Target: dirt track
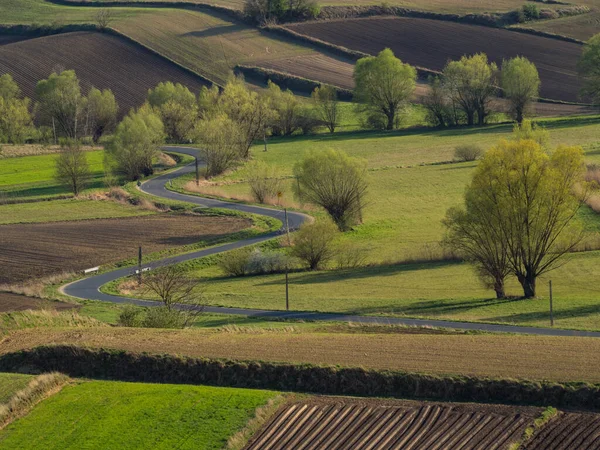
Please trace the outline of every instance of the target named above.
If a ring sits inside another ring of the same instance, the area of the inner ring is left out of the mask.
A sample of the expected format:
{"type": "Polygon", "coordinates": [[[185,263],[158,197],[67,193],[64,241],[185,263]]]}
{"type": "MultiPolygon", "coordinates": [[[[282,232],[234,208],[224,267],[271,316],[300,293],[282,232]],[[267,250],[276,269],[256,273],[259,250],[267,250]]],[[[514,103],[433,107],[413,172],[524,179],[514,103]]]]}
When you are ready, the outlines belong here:
{"type": "Polygon", "coordinates": [[[235,217],[208,217],[170,214],[139,217],[32,224],[0,225],[0,283],[18,282],[33,277],[41,277],[65,271],[80,270],[99,265],[136,257],[138,246],[142,246],[147,253],[195,243],[204,240],[218,237],[247,228],[252,224],[249,220],[235,217]]]}
{"type": "Polygon", "coordinates": [[[46,308],[60,311],[78,308],[78,305],[63,302],[45,301],[41,299],[33,298],[10,293],[0,292],[0,313],[18,311],[22,311],[32,309],[39,309],[46,308]]]}
{"type": "Polygon", "coordinates": [[[179,82],[187,86],[193,91],[198,92],[204,84],[201,80],[166,60],[153,54],[118,37],[94,32],[75,32],[26,40],[5,45],[0,40],[0,74],[9,73],[13,76],[26,96],[33,98],[35,86],[38,81],[47,77],[57,68],[74,69],[80,79],[84,95],[93,86],[100,89],[110,88],[115,95],[122,115],[126,114],[130,108],[140,106],[145,100],[148,89],[163,81],[179,82]]]}
{"type": "Polygon", "coordinates": [[[447,449],[482,450],[505,449],[512,443],[520,439],[525,429],[542,410],[538,408],[492,406],[468,404],[439,403],[320,397],[283,406],[264,427],[256,433],[246,450],[316,450],[409,449],[434,450],[447,449]]]}
{"type": "Polygon", "coordinates": [[[463,55],[484,52],[494,61],[501,65],[502,60],[519,54],[527,57],[536,64],[542,81],[541,92],[542,97],[565,101],[579,101],[580,80],[577,75],[576,65],[581,53],[581,45],[553,39],[493,28],[427,19],[379,17],[375,18],[299,23],[286,26],[294,31],[354,50],[375,54],[387,47],[391,48],[400,59],[411,64],[435,70],[441,70],[449,60],[459,59],[463,55]]]}

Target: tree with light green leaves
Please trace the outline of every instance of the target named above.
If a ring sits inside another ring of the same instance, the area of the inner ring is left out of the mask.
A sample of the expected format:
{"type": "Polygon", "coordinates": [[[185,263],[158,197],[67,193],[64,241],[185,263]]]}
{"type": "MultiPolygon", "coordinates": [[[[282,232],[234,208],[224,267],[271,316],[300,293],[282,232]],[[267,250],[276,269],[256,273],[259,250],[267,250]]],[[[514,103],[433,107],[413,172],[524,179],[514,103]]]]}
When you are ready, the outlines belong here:
{"type": "Polygon", "coordinates": [[[486,54],[480,53],[470,56],[464,56],[458,61],[450,61],[443,70],[443,79],[444,85],[453,103],[462,109],[467,119],[467,125],[472,126],[475,122],[476,114],[479,125],[484,125],[489,114],[491,104],[496,92],[495,84],[497,75],[497,67],[495,63],[489,63],[486,54]]]}
{"type": "Polygon", "coordinates": [[[112,140],[107,147],[107,164],[115,174],[123,176],[128,180],[137,180],[144,176],[150,176],[153,172],[153,160],[165,138],[164,128],[161,119],[150,106],[144,105],[137,110],[133,110],[121,121],[117,127],[112,140]]]}
{"type": "Polygon", "coordinates": [[[297,181],[294,185],[295,194],[299,199],[322,207],[328,214],[341,231],[346,231],[356,224],[361,222],[368,187],[367,174],[367,164],[365,160],[349,156],[344,152],[329,149],[324,151],[310,150],[294,167],[294,174],[297,181]]]}
{"type": "Polygon", "coordinates": [[[56,142],[58,136],[63,136],[75,140],[79,137],[79,133],[85,124],[81,115],[85,109],[86,101],[82,95],[79,81],[74,70],[65,70],[59,73],[52,73],[48,79],[39,81],[35,90],[40,119],[43,124],[52,128],[56,142]]]}
{"type": "Polygon", "coordinates": [[[596,34],[585,43],[578,65],[578,71],[584,81],[582,92],[585,96],[589,96],[595,104],[600,103],[600,34],[596,34]]]}
{"type": "Polygon", "coordinates": [[[27,137],[33,126],[32,117],[30,111],[30,100],[27,98],[22,98],[20,89],[10,74],[6,74],[0,77],[0,142],[15,144],[23,143],[27,137]]]}
{"type": "Polygon", "coordinates": [[[501,86],[503,90],[504,96],[509,102],[510,107],[509,112],[519,125],[522,123],[526,113],[528,113],[533,103],[539,97],[540,80],[536,65],[524,57],[519,56],[504,61],[501,70],[501,86]]]}
{"type": "Polygon", "coordinates": [[[202,154],[202,158],[206,165],[205,176],[207,179],[221,174],[236,165],[242,157],[245,149],[245,143],[244,136],[240,129],[239,124],[230,119],[226,114],[220,114],[197,122],[194,132],[194,143],[198,144],[202,154]]]}
{"type": "Polygon", "coordinates": [[[87,118],[89,131],[94,142],[97,143],[104,133],[110,132],[115,128],[117,120],[117,116],[119,108],[114,95],[110,89],[106,89],[102,91],[93,87],[89,93],[87,99],[87,118]]]}
{"type": "Polygon", "coordinates": [[[165,132],[169,141],[173,143],[178,143],[189,142],[193,128],[198,116],[198,105],[196,97],[187,87],[179,83],[165,82],[161,82],[153,89],[149,90],[147,99],[149,104],[155,109],[160,116],[165,128],[165,132]]]}
{"type": "Polygon", "coordinates": [[[77,197],[88,183],[91,177],[91,173],[87,158],[86,152],[82,150],[78,142],[70,141],[61,147],[61,151],[55,162],[55,177],[58,182],[69,189],[77,197]]]}
{"type": "Polygon", "coordinates": [[[376,56],[371,56],[359,59],[355,65],[354,74],[355,87],[354,94],[355,100],[368,108],[366,112],[383,116],[385,120],[385,128],[392,131],[397,125],[400,111],[406,106],[415,90],[417,73],[415,68],[395,57],[393,52],[389,49],[384,49],[376,56]]]}
{"type": "Polygon", "coordinates": [[[319,119],[326,125],[330,133],[334,133],[341,119],[341,109],[340,107],[336,89],[328,85],[322,85],[319,87],[315,88],[311,95],[314,107],[319,119]]]}
{"type": "Polygon", "coordinates": [[[491,280],[498,297],[504,296],[503,280],[507,271],[516,276],[523,289],[524,298],[533,298],[536,294],[536,281],[542,275],[564,263],[564,255],[573,250],[583,237],[582,230],[574,220],[583,200],[576,187],[584,185],[585,168],[583,150],[579,147],[559,147],[549,155],[533,140],[502,141],[496,146],[488,150],[476,169],[471,182],[466,191],[464,206],[450,210],[445,221],[448,232],[445,242],[471,260],[482,274],[491,280]]]}

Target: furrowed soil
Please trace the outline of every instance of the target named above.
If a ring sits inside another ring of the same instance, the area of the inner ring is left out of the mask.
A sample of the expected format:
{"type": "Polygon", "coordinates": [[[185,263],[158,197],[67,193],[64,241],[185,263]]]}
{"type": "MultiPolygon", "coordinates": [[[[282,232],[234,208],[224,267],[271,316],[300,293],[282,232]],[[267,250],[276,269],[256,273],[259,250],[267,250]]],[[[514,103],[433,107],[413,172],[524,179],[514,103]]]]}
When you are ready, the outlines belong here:
{"type": "Polygon", "coordinates": [[[536,380],[600,382],[600,340],[591,338],[494,335],[449,335],[445,336],[405,334],[334,334],[291,331],[276,331],[249,329],[245,331],[161,330],[110,327],[105,328],[52,329],[22,330],[13,332],[0,343],[0,353],[8,353],[41,345],[64,344],[162,354],[175,354],[184,356],[279,362],[321,364],[442,374],[455,374],[536,380]]]}
{"type": "Polygon", "coordinates": [[[577,74],[576,65],[581,53],[581,45],[555,39],[525,34],[507,30],[452,22],[416,18],[379,17],[375,18],[300,23],[286,26],[293,31],[341,46],[371,54],[375,54],[387,47],[391,48],[397,57],[410,64],[438,71],[443,69],[448,60],[456,60],[464,56],[484,51],[491,60],[500,65],[503,60],[519,55],[525,56],[535,63],[539,71],[541,82],[541,97],[556,100],[574,102],[580,101],[579,93],[582,84],[577,74]]]}
{"type": "Polygon", "coordinates": [[[524,407],[492,406],[472,404],[440,403],[325,397],[315,397],[282,406],[265,426],[254,435],[246,450],[275,450],[292,448],[296,450],[339,449],[395,449],[404,448],[428,450],[439,449],[506,449],[512,443],[519,441],[526,427],[531,425],[541,412],[541,408],[524,407]]]}
{"type": "Polygon", "coordinates": [[[600,445],[600,415],[583,413],[561,413],[559,416],[553,419],[538,432],[528,444],[523,447],[527,450],[543,450],[547,449],[558,450],[585,449],[597,449],[600,445]]]}
{"type": "Polygon", "coordinates": [[[69,310],[79,308],[79,305],[62,302],[47,301],[45,300],[4,292],[0,292],[0,313],[20,311],[28,310],[49,309],[60,311],[69,310]]]}
{"type": "Polygon", "coordinates": [[[140,106],[145,100],[148,90],[163,81],[179,82],[187,86],[194,92],[198,92],[205,84],[201,79],[143,48],[127,42],[119,37],[95,32],[74,32],[27,40],[0,46],[0,73],[10,73],[20,86],[25,96],[33,98],[36,84],[39,80],[47,78],[51,73],[59,68],[75,70],[80,80],[83,93],[87,93],[92,86],[102,90],[108,88],[112,90],[120,107],[121,116],[126,114],[130,108],[140,106]]]}
{"type": "Polygon", "coordinates": [[[0,230],[0,284],[23,281],[33,277],[39,278],[66,271],[79,271],[87,268],[109,263],[113,263],[138,256],[138,247],[142,246],[145,254],[216,238],[248,228],[253,223],[248,219],[233,217],[219,217],[167,214],[140,217],[29,224],[1,225],[0,230]]]}

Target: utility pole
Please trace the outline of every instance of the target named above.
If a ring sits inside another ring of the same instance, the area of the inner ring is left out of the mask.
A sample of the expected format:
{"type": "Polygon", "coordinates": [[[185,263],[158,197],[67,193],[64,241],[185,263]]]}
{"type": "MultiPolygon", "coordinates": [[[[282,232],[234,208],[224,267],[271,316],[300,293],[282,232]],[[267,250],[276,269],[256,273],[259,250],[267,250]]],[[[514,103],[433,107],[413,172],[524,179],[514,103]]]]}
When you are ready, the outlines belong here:
{"type": "MultiPolygon", "coordinates": [[[[285,284],[286,284],[285,288],[286,300],[286,311],[289,311],[289,263],[286,259],[285,274],[285,284]]],[[[288,247],[291,247],[291,244],[289,230],[289,225],[288,221],[287,208],[284,208],[285,218],[285,223],[288,245],[288,247]]]]}
{"type": "Polygon", "coordinates": [[[196,181],[196,185],[199,186],[199,164],[197,156],[195,159],[195,167],[196,181]]]}
{"type": "Polygon", "coordinates": [[[552,284],[552,280],[549,280],[549,291],[550,311],[550,322],[552,327],[554,326],[553,309],[553,299],[552,284]]]}
{"type": "Polygon", "coordinates": [[[267,141],[266,132],[266,128],[263,128],[263,132],[264,148],[264,152],[267,152],[267,141]]]}
{"type": "Polygon", "coordinates": [[[142,283],[142,248],[140,245],[138,255],[138,284],[141,285],[142,283]]]}

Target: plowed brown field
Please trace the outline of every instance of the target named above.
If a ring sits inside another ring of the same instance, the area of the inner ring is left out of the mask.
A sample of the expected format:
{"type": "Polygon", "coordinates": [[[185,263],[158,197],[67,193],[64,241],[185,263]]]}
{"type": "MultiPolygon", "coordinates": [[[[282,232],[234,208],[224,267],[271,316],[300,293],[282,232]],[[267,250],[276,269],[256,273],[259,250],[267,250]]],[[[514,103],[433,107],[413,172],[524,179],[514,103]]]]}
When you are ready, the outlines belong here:
{"type": "Polygon", "coordinates": [[[541,411],[536,408],[522,408],[444,403],[403,402],[331,398],[315,398],[282,407],[263,429],[259,431],[247,446],[247,450],[346,450],[420,449],[424,450],[477,449],[485,450],[506,449],[511,443],[519,441],[525,429],[541,411]]]}
{"type": "Polygon", "coordinates": [[[487,27],[427,19],[379,17],[325,22],[313,22],[293,24],[287,27],[299,33],[351,49],[371,54],[375,54],[387,47],[391,48],[400,59],[411,64],[435,70],[441,70],[448,60],[456,60],[462,56],[484,51],[491,59],[499,64],[505,59],[518,55],[524,55],[536,64],[542,81],[541,97],[564,101],[580,101],[579,94],[581,83],[577,75],[576,65],[581,52],[581,45],[554,39],[487,27]]]}
{"type": "Polygon", "coordinates": [[[551,421],[539,431],[529,443],[524,448],[528,450],[544,450],[548,449],[557,450],[595,450],[600,448],[600,415],[594,414],[563,413],[551,421]]]}
{"type": "Polygon", "coordinates": [[[23,311],[23,310],[48,308],[60,311],[78,308],[80,307],[78,305],[62,302],[55,301],[57,302],[46,301],[41,299],[28,297],[20,295],[4,292],[0,292],[0,313],[18,311],[23,311]]]}
{"type": "Polygon", "coordinates": [[[94,32],[74,32],[22,41],[0,46],[0,74],[10,73],[18,83],[25,95],[33,98],[35,86],[38,81],[47,77],[57,68],[74,69],[81,81],[82,88],[85,94],[91,86],[102,89],[111,88],[119,104],[121,114],[126,114],[131,107],[139,106],[144,102],[148,89],[163,81],[180,82],[196,92],[204,85],[202,80],[171,63],[167,60],[153,54],[118,37],[94,32]]]}
{"type": "Polygon", "coordinates": [[[251,225],[250,220],[234,217],[218,217],[182,215],[156,215],[140,217],[31,224],[0,225],[0,284],[26,280],[32,277],[42,277],[65,271],[80,270],[99,265],[136,257],[138,246],[142,246],[147,253],[195,243],[202,240],[214,238],[245,229],[251,225]]]}

